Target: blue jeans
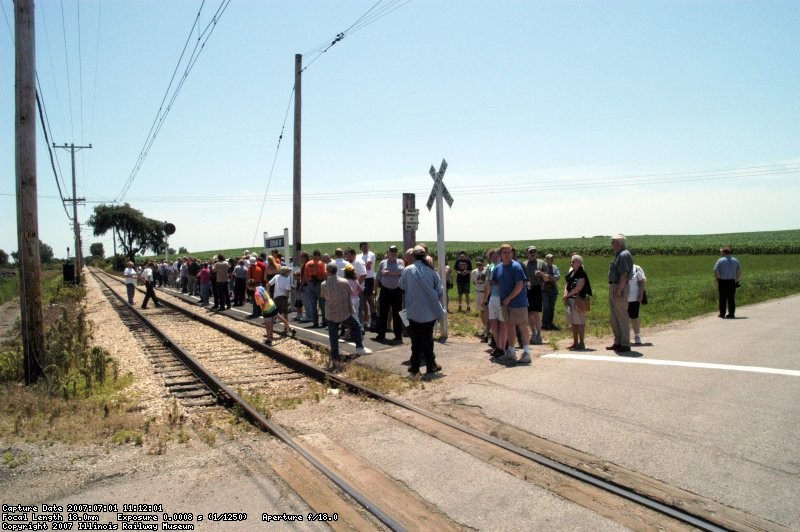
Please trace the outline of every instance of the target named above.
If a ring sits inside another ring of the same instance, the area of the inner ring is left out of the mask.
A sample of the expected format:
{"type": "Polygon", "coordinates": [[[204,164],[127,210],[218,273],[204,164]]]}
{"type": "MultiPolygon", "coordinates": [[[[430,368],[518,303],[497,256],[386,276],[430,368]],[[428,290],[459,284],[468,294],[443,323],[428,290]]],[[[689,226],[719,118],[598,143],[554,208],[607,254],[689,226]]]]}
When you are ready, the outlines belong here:
{"type": "Polygon", "coordinates": [[[363,347],[361,329],[357,321],[351,316],[343,322],[339,323],[328,320],[327,324],[329,335],[331,354],[331,359],[335,361],[341,360],[338,343],[339,337],[339,330],[341,323],[350,328],[356,347],[363,347]]]}
{"type": "Polygon", "coordinates": [[[127,294],[129,304],[133,305],[134,302],[135,286],[134,284],[126,284],[127,294]]]}
{"type": "Polygon", "coordinates": [[[554,291],[543,290],[542,294],[543,302],[543,307],[542,326],[549,326],[553,324],[554,314],[554,310],[556,301],[557,293],[554,291]]]}
{"type": "Polygon", "coordinates": [[[319,317],[317,309],[317,303],[320,302],[321,306],[324,300],[320,300],[321,287],[321,283],[317,282],[311,282],[307,287],[307,301],[302,302],[306,305],[305,313],[305,317],[313,322],[314,326],[319,324],[319,317]]]}
{"type": "Polygon", "coordinates": [[[208,284],[200,284],[200,303],[206,305],[209,303],[209,294],[211,286],[209,282],[208,284]]]}

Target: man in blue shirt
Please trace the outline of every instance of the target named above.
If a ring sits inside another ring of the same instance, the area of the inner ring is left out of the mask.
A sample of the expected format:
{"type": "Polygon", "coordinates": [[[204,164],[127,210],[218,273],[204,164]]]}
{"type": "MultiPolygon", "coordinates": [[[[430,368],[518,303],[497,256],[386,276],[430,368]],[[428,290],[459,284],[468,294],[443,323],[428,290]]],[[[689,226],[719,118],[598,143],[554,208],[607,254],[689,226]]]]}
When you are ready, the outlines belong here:
{"type": "Polygon", "coordinates": [[[419,369],[422,357],[424,356],[428,374],[432,374],[443,369],[435,361],[433,334],[435,322],[443,316],[444,310],[441,304],[443,289],[438,275],[426,262],[427,254],[423,246],[417,245],[413,250],[412,255],[414,262],[402,270],[398,287],[404,291],[404,296],[406,315],[409,322],[408,329],[411,340],[411,358],[408,370],[412,378],[419,378],[419,369]]]}
{"type": "Polygon", "coordinates": [[[497,359],[501,361],[517,362],[514,346],[514,340],[516,336],[516,327],[520,329],[523,354],[518,363],[531,363],[529,340],[531,335],[528,325],[528,301],[526,288],[527,278],[521,264],[513,259],[513,253],[511,244],[503,244],[500,248],[500,257],[502,262],[495,267],[492,272],[492,281],[498,286],[504,321],[501,326],[505,326],[508,344],[505,354],[497,359]]]}
{"type": "Polygon", "coordinates": [[[720,249],[722,256],[716,263],[714,269],[718,285],[719,299],[719,318],[735,319],[735,292],[739,284],[741,273],[741,267],[739,261],[731,255],[731,251],[730,247],[726,246],[720,249]]]}

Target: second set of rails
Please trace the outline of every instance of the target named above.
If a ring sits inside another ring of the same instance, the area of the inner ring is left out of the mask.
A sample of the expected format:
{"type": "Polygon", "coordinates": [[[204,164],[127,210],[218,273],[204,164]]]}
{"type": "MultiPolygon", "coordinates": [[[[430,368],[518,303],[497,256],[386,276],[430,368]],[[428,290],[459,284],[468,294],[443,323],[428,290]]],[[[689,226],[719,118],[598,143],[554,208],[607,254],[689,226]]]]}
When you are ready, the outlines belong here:
{"type": "MultiPolygon", "coordinates": [[[[160,346],[153,346],[158,355],[149,355],[156,371],[166,367],[165,382],[186,406],[219,403],[229,406],[237,405],[254,424],[285,442],[388,528],[401,531],[407,527],[393,517],[391,508],[382,508],[329,468],[291,437],[288,431],[269,420],[236,391],[244,389],[258,394],[285,393],[312,382],[323,383],[395,406],[404,411],[420,416],[441,427],[437,429],[459,433],[461,438],[475,438],[488,447],[569,477],[570,482],[617,497],[646,509],[640,525],[656,528],[678,529],[687,526],[703,530],[781,530],[780,525],[758,518],[688,492],[648,479],[640,484],[622,485],[617,474],[600,471],[588,465],[584,467],[553,455],[549,456],[523,448],[439,414],[366,387],[339,374],[331,373],[312,363],[284,352],[279,341],[270,347],[258,339],[205,316],[180,298],[166,298],[162,300],[172,318],[158,325],[155,313],[143,313],[135,308],[129,307],[158,337],[160,346]],[[209,338],[205,332],[194,335],[194,340],[176,342],[167,330],[185,326],[189,319],[195,327],[211,328],[214,332],[209,338]],[[170,348],[188,369],[173,368],[165,360],[161,345],[170,348]]],[[[127,307],[124,297],[100,276],[121,284],[121,280],[93,270],[97,279],[127,307]]],[[[256,331],[255,322],[248,327],[256,331]]]]}

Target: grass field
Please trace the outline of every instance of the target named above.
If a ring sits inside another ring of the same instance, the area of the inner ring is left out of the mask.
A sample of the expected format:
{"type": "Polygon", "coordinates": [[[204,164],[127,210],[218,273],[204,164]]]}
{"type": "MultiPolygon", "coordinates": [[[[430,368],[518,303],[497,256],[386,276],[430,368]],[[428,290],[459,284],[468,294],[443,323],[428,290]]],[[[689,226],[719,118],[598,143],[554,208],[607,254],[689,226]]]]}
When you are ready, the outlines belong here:
{"type": "MultiPolygon", "coordinates": [[[[18,276],[13,276],[0,278],[0,305],[12,299],[19,297],[19,285],[18,276]]],[[[43,288],[53,279],[61,275],[61,271],[54,269],[43,269],[41,273],[41,280],[43,288]]]]}
{"type": "MultiPolygon", "coordinates": [[[[635,256],[635,262],[643,268],[647,277],[647,289],[649,304],[642,307],[640,318],[643,327],[717,312],[717,292],[713,269],[718,255],[677,257],[673,256],[635,256]]],[[[800,278],[795,271],[800,254],[789,255],[736,255],[742,265],[742,286],[737,292],[737,306],[746,305],[793,294],[800,293],[800,278]]],[[[589,276],[594,294],[592,309],[587,316],[587,334],[597,336],[611,333],[609,321],[607,273],[612,256],[584,257],[584,267],[589,276]]],[[[452,329],[457,334],[469,335],[478,333],[478,315],[473,306],[472,313],[451,313],[452,329]]],[[[556,306],[555,323],[563,330],[559,333],[545,333],[546,338],[557,338],[566,337],[568,333],[564,332],[565,318],[563,305],[559,298],[556,306]]],[[[569,267],[567,258],[554,260],[562,275],[558,290],[563,290],[564,284],[563,280],[569,267]]],[[[457,293],[455,289],[449,291],[451,312],[457,309],[457,293]]]]}
{"type": "MultiPolygon", "coordinates": [[[[800,277],[793,272],[800,256],[800,230],[784,230],[741,233],[695,235],[632,235],[627,238],[628,247],[648,277],[648,297],[651,303],[642,309],[641,318],[643,326],[667,323],[717,311],[717,297],[713,266],[723,245],[730,245],[743,267],[742,288],[737,291],[737,305],[745,305],[800,292],[800,277]]],[[[561,239],[536,239],[508,242],[522,252],[529,244],[536,244],[540,258],[551,252],[564,278],[567,272],[570,254],[575,253],[583,254],[594,291],[594,304],[588,317],[587,335],[604,335],[610,332],[607,298],[607,270],[611,259],[610,235],[561,239]]],[[[446,260],[451,264],[459,250],[465,250],[472,260],[483,257],[487,249],[499,246],[502,242],[468,242],[448,241],[446,245],[446,260]]],[[[451,334],[471,335],[477,333],[480,326],[477,312],[473,309],[471,313],[451,314],[451,334]]],[[[308,243],[303,248],[308,251],[319,249],[324,253],[332,253],[335,248],[358,247],[358,242],[308,243]]],[[[194,257],[208,258],[220,251],[226,256],[240,256],[248,246],[223,250],[189,253],[194,257]]],[[[370,242],[370,247],[380,259],[389,245],[400,245],[397,241],[370,242]]],[[[556,305],[556,323],[563,329],[565,319],[561,300],[556,305]]],[[[451,305],[458,299],[454,288],[450,294],[451,305]]],[[[567,334],[563,332],[547,335],[556,339],[567,334]]],[[[429,247],[435,252],[435,242],[428,242],[429,247]]],[[[558,287],[563,290],[563,280],[558,287]]],[[[457,309],[457,303],[451,309],[457,309]]]]}
{"type": "MultiPolygon", "coordinates": [[[[628,248],[637,256],[648,255],[691,256],[716,255],[723,245],[731,246],[735,255],[794,254],[800,254],[800,229],[791,230],[699,235],[631,235],[627,237],[628,248]]],[[[574,238],[514,240],[508,242],[521,251],[531,244],[536,244],[541,259],[548,252],[557,257],[566,257],[576,252],[584,256],[606,255],[610,253],[610,235],[574,238]]],[[[465,250],[471,259],[482,257],[487,249],[500,246],[503,242],[473,242],[447,241],[446,246],[446,257],[449,262],[453,261],[459,250],[465,250]]],[[[235,248],[189,252],[191,256],[207,259],[220,252],[226,257],[239,257],[247,248],[260,253],[259,247],[243,246],[235,248]]],[[[358,242],[305,243],[304,249],[310,252],[315,249],[332,254],[335,248],[352,247],[358,251],[358,242]]],[[[370,247],[380,258],[391,245],[401,245],[401,241],[370,241],[370,247]]],[[[428,247],[435,252],[436,242],[428,241],[428,247]]],[[[158,257],[148,256],[153,259],[158,257]]]]}

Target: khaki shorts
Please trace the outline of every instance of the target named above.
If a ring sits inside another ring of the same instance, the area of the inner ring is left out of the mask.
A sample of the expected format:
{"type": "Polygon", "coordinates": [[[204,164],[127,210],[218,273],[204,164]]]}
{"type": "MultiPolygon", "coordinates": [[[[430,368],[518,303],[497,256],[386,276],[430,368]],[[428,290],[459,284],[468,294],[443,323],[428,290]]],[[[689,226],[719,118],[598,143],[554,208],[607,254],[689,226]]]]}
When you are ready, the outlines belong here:
{"type": "Polygon", "coordinates": [[[528,312],[526,307],[508,307],[509,322],[517,326],[528,326],[528,312]]]}
{"type": "Polygon", "coordinates": [[[567,298],[566,312],[567,314],[567,325],[585,325],[585,313],[580,312],[575,309],[576,298],[567,298]]]}
{"type": "Polygon", "coordinates": [[[482,311],[487,309],[487,307],[484,303],[484,295],[485,295],[484,291],[477,291],[476,289],[476,306],[479,311],[482,311]]]}

